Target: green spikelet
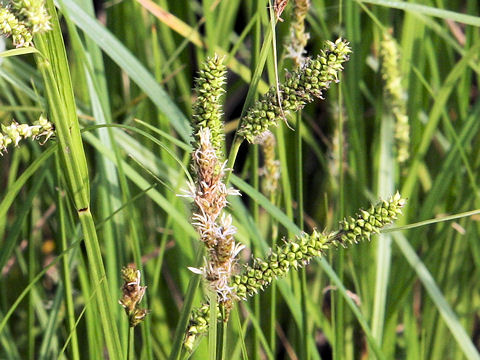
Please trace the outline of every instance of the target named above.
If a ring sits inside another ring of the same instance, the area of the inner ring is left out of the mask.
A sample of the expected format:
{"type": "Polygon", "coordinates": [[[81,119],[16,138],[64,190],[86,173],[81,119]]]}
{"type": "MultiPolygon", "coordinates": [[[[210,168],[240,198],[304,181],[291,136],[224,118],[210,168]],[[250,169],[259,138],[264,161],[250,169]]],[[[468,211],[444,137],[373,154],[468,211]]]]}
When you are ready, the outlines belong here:
{"type": "Polygon", "coordinates": [[[224,158],[222,151],[224,143],[224,131],[220,98],[225,91],[223,87],[226,80],[226,67],[222,64],[223,58],[216,55],[206,60],[201,66],[198,77],[195,82],[195,92],[197,97],[193,106],[193,119],[194,135],[193,148],[198,148],[200,144],[198,131],[202,128],[210,128],[210,140],[220,160],[224,158]]]}
{"type": "Polygon", "coordinates": [[[45,7],[45,4],[43,0],[16,0],[11,2],[12,3],[17,12],[19,17],[31,31],[33,34],[50,30],[51,28],[50,21],[49,23],[50,18],[45,7]]]}
{"type": "MultiPolygon", "coordinates": [[[[194,309],[192,313],[191,319],[188,326],[184,343],[185,348],[189,351],[193,351],[194,343],[198,336],[204,334],[208,331],[210,315],[210,305],[206,303],[194,309]]],[[[217,304],[217,320],[221,322],[221,314],[220,309],[217,304]]]]}
{"type": "Polygon", "coordinates": [[[32,45],[32,34],[30,30],[26,27],[24,23],[19,20],[10,10],[11,9],[2,6],[0,9],[0,34],[7,36],[12,36],[12,42],[17,48],[22,47],[27,47],[32,45]]]}
{"type": "Polygon", "coordinates": [[[313,59],[308,59],[302,67],[287,75],[286,81],[279,86],[281,102],[281,107],[278,103],[278,96],[276,87],[271,87],[270,90],[249,109],[238,131],[239,135],[243,136],[251,143],[271,126],[277,125],[278,121],[290,112],[294,112],[300,110],[307,104],[314,101],[315,98],[321,98],[323,91],[327,90],[332,82],[338,82],[338,73],[343,70],[343,63],[347,61],[351,52],[348,42],[340,38],[334,42],[327,41],[325,47],[317,58],[313,59]]]}
{"type": "Polygon", "coordinates": [[[380,202],[374,206],[373,205],[367,210],[361,210],[355,217],[351,217],[340,222],[341,230],[337,233],[332,242],[336,247],[341,246],[345,247],[363,240],[370,240],[372,234],[379,233],[380,229],[392,223],[401,212],[401,208],[405,205],[406,200],[402,198],[398,192],[389,199],[380,202]]]}

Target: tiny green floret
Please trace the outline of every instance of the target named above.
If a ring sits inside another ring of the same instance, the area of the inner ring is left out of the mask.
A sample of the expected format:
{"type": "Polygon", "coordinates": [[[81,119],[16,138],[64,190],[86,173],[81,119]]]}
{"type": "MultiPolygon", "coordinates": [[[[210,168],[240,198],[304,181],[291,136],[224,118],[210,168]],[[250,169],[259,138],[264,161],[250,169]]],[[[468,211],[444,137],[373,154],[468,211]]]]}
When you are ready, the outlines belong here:
{"type": "Polygon", "coordinates": [[[349,44],[346,40],[339,38],[335,42],[327,41],[325,47],[315,59],[307,59],[304,65],[291,73],[287,74],[285,82],[279,86],[281,104],[279,105],[278,101],[277,87],[271,87],[267,93],[250,108],[241,123],[238,133],[251,143],[266,131],[272,126],[276,126],[279,120],[284,118],[289,112],[294,112],[300,110],[307,104],[313,102],[315,98],[322,98],[323,91],[327,90],[332,82],[338,82],[338,73],[343,70],[343,63],[347,61],[351,52],[349,44]]]}

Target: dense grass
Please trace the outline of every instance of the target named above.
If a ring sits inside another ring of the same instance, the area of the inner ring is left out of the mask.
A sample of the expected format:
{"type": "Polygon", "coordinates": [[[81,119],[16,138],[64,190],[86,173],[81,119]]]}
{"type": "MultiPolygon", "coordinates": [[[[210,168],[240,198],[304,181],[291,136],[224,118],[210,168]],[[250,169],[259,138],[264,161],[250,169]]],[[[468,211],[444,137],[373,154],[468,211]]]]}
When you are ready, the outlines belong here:
{"type": "MultiPolygon", "coordinates": [[[[164,359],[189,356],[180,348],[191,309],[207,299],[199,277],[186,268],[199,265],[203,257],[197,234],[190,223],[191,204],[180,196],[190,176],[192,89],[198,66],[208,55],[223,54],[229,71],[223,106],[229,150],[242,112],[272,85],[284,80],[285,71],[295,65],[283,56],[292,20],[292,0],[273,28],[269,2],[264,0],[184,1],[113,1],[102,4],[96,14],[89,0],[57,1],[58,25],[52,1],[47,1],[54,30],[34,37],[36,54],[14,52],[0,59],[0,112],[3,125],[12,122],[33,123],[42,112],[56,125],[56,137],[42,146],[29,142],[3,155],[0,212],[0,359],[91,359],[112,358],[164,359]],[[121,268],[132,262],[140,268],[147,291],[142,305],[151,311],[135,331],[129,331],[127,317],[118,302],[121,295],[121,268]]],[[[356,246],[329,252],[328,256],[289,276],[255,297],[235,305],[226,328],[225,349],[215,349],[218,340],[213,332],[203,338],[191,358],[291,359],[479,359],[480,334],[479,293],[480,250],[478,216],[480,205],[478,184],[480,107],[478,82],[480,71],[480,6],[477,0],[392,2],[381,0],[313,1],[305,25],[310,35],[308,55],[317,55],[327,39],[347,38],[353,51],[338,84],[333,84],[325,98],[309,105],[275,130],[281,174],[278,192],[262,196],[262,153],[258,145],[241,144],[229,180],[244,196],[232,198],[228,209],[238,230],[236,238],[247,246],[240,262],[268,253],[269,247],[304,230],[336,230],[341,219],[398,190],[408,202],[394,229],[356,246]],[[405,108],[410,128],[409,160],[402,163],[395,157],[394,111],[381,74],[380,43],[389,32],[400,49],[401,86],[407,96],[405,108]]]]}

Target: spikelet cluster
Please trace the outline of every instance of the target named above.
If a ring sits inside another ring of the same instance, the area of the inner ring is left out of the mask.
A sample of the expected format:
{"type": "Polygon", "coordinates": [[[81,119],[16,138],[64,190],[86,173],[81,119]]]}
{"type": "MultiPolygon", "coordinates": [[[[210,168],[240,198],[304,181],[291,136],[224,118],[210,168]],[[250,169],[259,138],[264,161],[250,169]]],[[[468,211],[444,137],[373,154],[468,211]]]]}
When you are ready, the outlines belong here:
{"type": "Polygon", "coordinates": [[[276,192],[278,185],[278,181],[280,177],[280,162],[276,158],[275,148],[276,144],[276,140],[274,135],[271,131],[267,131],[260,136],[254,140],[259,143],[262,149],[264,165],[260,170],[259,174],[263,177],[263,190],[267,195],[273,194],[276,192]]]}
{"type": "MultiPolygon", "coordinates": [[[[198,307],[193,309],[189,326],[186,335],[184,342],[184,345],[187,350],[192,351],[196,339],[200,336],[208,331],[210,315],[210,306],[207,302],[198,307]]],[[[217,320],[220,321],[222,320],[220,310],[217,303],[217,320]]]]}
{"type": "Polygon", "coordinates": [[[373,234],[378,234],[381,229],[390,224],[402,213],[401,208],[405,205],[406,201],[398,192],[386,200],[380,202],[375,205],[371,205],[369,209],[365,210],[361,210],[354,217],[350,217],[342,220],[340,224],[341,228],[340,230],[333,239],[332,244],[345,247],[359,242],[365,240],[369,240],[373,234]]]}
{"type": "Polygon", "coordinates": [[[305,56],[306,52],[305,48],[310,37],[309,33],[305,31],[305,19],[310,7],[310,0],[294,0],[294,14],[290,29],[290,36],[286,45],[286,58],[292,58],[297,66],[303,66],[306,60],[305,56]]]}
{"type": "Polygon", "coordinates": [[[12,42],[17,48],[22,47],[27,47],[32,45],[33,36],[31,32],[24,23],[20,22],[18,19],[10,9],[9,7],[6,7],[2,4],[0,8],[0,34],[6,36],[12,36],[12,42]]]}
{"type": "Polygon", "coordinates": [[[199,269],[190,268],[190,270],[203,276],[210,290],[216,293],[220,302],[228,308],[232,298],[232,289],[229,283],[236,264],[236,258],[243,246],[235,242],[234,237],[236,229],[232,224],[232,217],[224,213],[228,195],[240,195],[239,191],[232,188],[227,188],[223,181],[226,163],[223,159],[222,149],[224,145],[224,131],[219,100],[224,91],[225,75],[226,71],[221,58],[214,56],[202,64],[196,83],[195,89],[197,96],[193,109],[194,144],[194,150],[192,154],[192,164],[194,176],[194,181],[189,186],[189,197],[194,199],[195,208],[192,220],[207,250],[204,266],[199,269]]]}
{"type": "Polygon", "coordinates": [[[279,120],[284,118],[288,113],[297,111],[301,109],[307,104],[313,102],[315,98],[322,98],[323,91],[327,90],[332,82],[338,82],[338,75],[343,69],[343,63],[347,61],[351,52],[348,42],[340,38],[334,42],[327,41],[325,47],[320,54],[314,59],[308,59],[303,66],[297,69],[291,73],[287,74],[285,82],[279,85],[279,90],[280,94],[277,94],[277,88],[273,87],[255,103],[247,112],[237,133],[251,143],[271,126],[276,126],[279,120]],[[279,105],[279,96],[281,102],[279,105]]]}
{"type": "MultiPolygon", "coordinates": [[[[406,202],[398,192],[387,200],[382,201],[366,210],[360,210],[357,215],[341,221],[339,230],[329,233],[322,233],[315,230],[310,234],[305,233],[277,247],[264,259],[255,259],[252,265],[246,266],[240,274],[233,276],[231,285],[238,300],[244,300],[269,286],[276,278],[283,277],[292,269],[298,269],[308,264],[313,258],[323,256],[327,250],[349,246],[363,240],[370,240],[372,234],[378,233],[380,229],[390,224],[397,218],[406,202]]],[[[196,338],[208,330],[208,304],[205,304],[193,312],[187,332],[185,346],[190,349],[196,338]]]]}
{"type": "Polygon", "coordinates": [[[198,148],[200,140],[199,130],[202,128],[210,128],[212,146],[216,149],[217,155],[219,159],[223,159],[224,131],[220,98],[225,91],[223,87],[226,79],[226,66],[222,63],[223,58],[216,55],[214,57],[208,58],[205,62],[201,64],[198,77],[195,82],[195,92],[197,97],[193,106],[193,111],[192,124],[194,128],[194,140],[192,144],[194,148],[198,148]]]}
{"type": "Polygon", "coordinates": [[[400,72],[399,55],[398,47],[395,41],[389,34],[385,34],[380,46],[380,53],[382,60],[382,76],[385,83],[385,87],[395,120],[395,135],[397,154],[397,158],[400,163],[405,162],[409,157],[410,132],[406,106],[406,93],[401,83],[402,77],[400,72]]]}
{"type": "Polygon", "coordinates": [[[39,33],[50,30],[51,26],[49,22],[50,18],[45,7],[44,0],[15,0],[11,1],[5,1],[0,3],[0,34],[7,36],[11,36],[13,44],[18,48],[23,47],[33,46],[33,35],[39,33]]]}
{"type": "Polygon", "coordinates": [[[29,138],[36,140],[44,139],[39,143],[43,144],[54,135],[54,125],[50,122],[42,115],[33,125],[19,124],[14,121],[8,125],[1,125],[0,140],[0,154],[7,152],[7,148],[12,144],[17,147],[21,140],[29,138]]]}
{"type": "Polygon", "coordinates": [[[134,327],[140,323],[145,318],[148,313],[148,310],[142,308],[138,305],[142,300],[146,290],[146,286],[140,286],[141,275],[140,271],[136,269],[135,265],[130,265],[122,269],[122,275],[124,282],[122,289],[122,297],[119,301],[120,305],[124,308],[129,320],[129,326],[134,327]]]}

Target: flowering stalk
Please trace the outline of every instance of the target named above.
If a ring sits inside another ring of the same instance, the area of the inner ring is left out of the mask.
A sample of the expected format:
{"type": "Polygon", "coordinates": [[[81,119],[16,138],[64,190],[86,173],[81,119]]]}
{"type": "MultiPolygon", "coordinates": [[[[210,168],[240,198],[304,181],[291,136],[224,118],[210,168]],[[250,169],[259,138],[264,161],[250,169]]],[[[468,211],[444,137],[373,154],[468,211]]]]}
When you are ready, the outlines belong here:
{"type": "Polygon", "coordinates": [[[267,131],[270,126],[277,125],[278,119],[282,119],[290,112],[294,112],[300,110],[307,104],[311,102],[316,98],[321,98],[323,91],[327,90],[332,82],[338,82],[338,73],[343,70],[343,63],[348,60],[351,50],[348,42],[340,38],[334,42],[327,41],[325,47],[317,58],[313,59],[308,59],[302,67],[287,75],[285,82],[279,85],[280,96],[277,95],[277,87],[274,86],[264,95],[249,109],[237,133],[247,139],[250,143],[254,142],[256,137],[267,131]],[[281,105],[278,103],[280,97],[281,105]]]}
{"type": "Polygon", "coordinates": [[[34,125],[30,126],[26,124],[19,124],[14,121],[8,126],[2,124],[1,127],[2,131],[0,133],[0,155],[7,151],[7,147],[12,144],[18,147],[19,142],[24,139],[30,138],[33,140],[38,140],[44,136],[44,140],[39,143],[41,144],[45,143],[48,139],[54,135],[54,125],[50,122],[42,115],[38,120],[34,122],[34,125]]]}
{"type": "Polygon", "coordinates": [[[310,7],[310,0],[295,0],[294,5],[294,14],[290,29],[290,36],[289,41],[286,45],[287,52],[286,57],[293,59],[297,67],[303,66],[306,60],[305,56],[306,52],[305,47],[310,37],[309,33],[305,32],[305,19],[310,7]]]}
{"type": "Polygon", "coordinates": [[[200,235],[201,240],[207,248],[207,254],[204,266],[199,269],[190,268],[193,272],[201,274],[205,279],[210,290],[217,294],[219,302],[223,304],[228,311],[232,298],[232,289],[229,285],[236,262],[236,257],[244,246],[234,242],[234,236],[236,229],[232,224],[232,217],[222,212],[227,203],[227,195],[241,195],[238,191],[232,188],[227,188],[223,181],[226,163],[223,159],[224,131],[219,100],[224,91],[222,87],[225,82],[225,75],[226,71],[221,58],[216,56],[207,60],[201,67],[195,88],[197,94],[197,98],[193,108],[194,139],[193,144],[195,149],[192,155],[192,162],[194,174],[194,182],[189,185],[189,197],[193,198],[196,209],[192,217],[193,223],[200,235]]]}
{"type": "Polygon", "coordinates": [[[140,271],[136,269],[135,265],[130,265],[122,269],[122,275],[124,282],[122,289],[122,297],[119,301],[120,305],[124,308],[129,320],[129,326],[133,328],[143,320],[148,313],[148,310],[138,307],[145,293],[147,286],[140,286],[141,275],[140,271]]]}
{"type": "Polygon", "coordinates": [[[385,88],[392,108],[392,112],[395,118],[395,136],[397,152],[397,158],[400,163],[405,162],[409,157],[410,132],[406,107],[406,94],[401,83],[402,77],[400,73],[398,45],[390,35],[386,34],[380,46],[380,53],[382,60],[382,76],[385,82],[385,88]]]}
{"type": "MultiPolygon", "coordinates": [[[[369,240],[373,234],[379,233],[380,229],[390,224],[396,219],[405,203],[398,192],[388,199],[371,206],[368,210],[361,210],[353,217],[346,218],[340,222],[340,230],[329,233],[321,233],[315,230],[310,234],[304,233],[278,247],[264,259],[255,259],[252,265],[246,266],[240,274],[233,276],[231,286],[237,300],[246,300],[248,296],[252,296],[269,286],[274,279],[285,276],[292,268],[296,269],[306,266],[313,258],[325,255],[326,250],[340,247],[347,247],[363,240],[369,240]]],[[[194,310],[187,332],[185,340],[185,347],[191,351],[196,338],[208,330],[209,312],[209,305],[205,304],[194,310]]]]}

